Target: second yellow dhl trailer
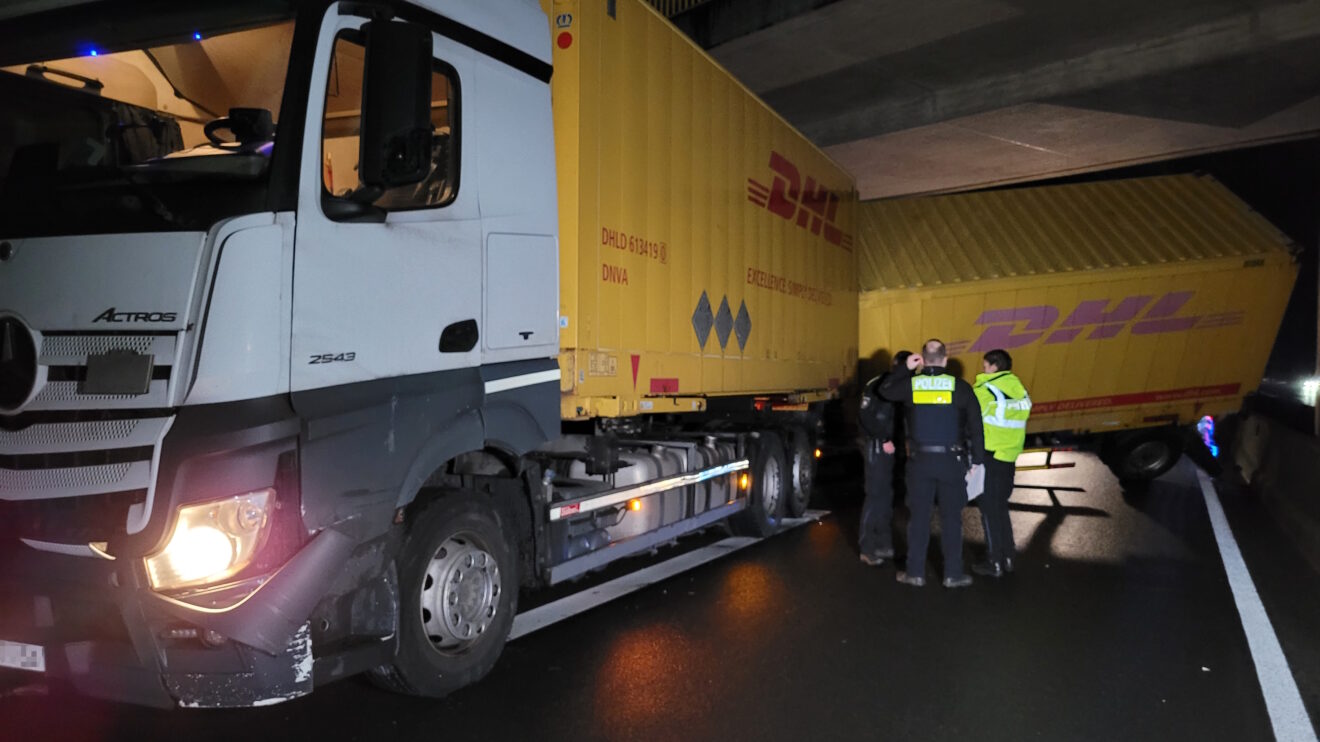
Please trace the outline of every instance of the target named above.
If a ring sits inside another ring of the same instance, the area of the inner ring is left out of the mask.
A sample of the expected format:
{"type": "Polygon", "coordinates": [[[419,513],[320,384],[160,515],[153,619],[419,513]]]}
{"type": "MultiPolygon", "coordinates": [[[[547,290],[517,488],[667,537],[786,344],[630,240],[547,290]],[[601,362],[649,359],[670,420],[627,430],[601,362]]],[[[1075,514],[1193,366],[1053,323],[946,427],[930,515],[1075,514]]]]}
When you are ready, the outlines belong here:
{"type": "Polygon", "coordinates": [[[864,203],[859,210],[859,350],[881,366],[899,349],[918,349],[927,338],[940,338],[948,345],[952,365],[970,380],[980,371],[983,353],[996,348],[1007,350],[1033,401],[1028,433],[1078,433],[1100,435],[1101,450],[1121,476],[1148,479],[1172,467],[1181,452],[1177,427],[1234,411],[1259,384],[1297,272],[1288,238],[1209,176],[1181,175],[864,203]]]}

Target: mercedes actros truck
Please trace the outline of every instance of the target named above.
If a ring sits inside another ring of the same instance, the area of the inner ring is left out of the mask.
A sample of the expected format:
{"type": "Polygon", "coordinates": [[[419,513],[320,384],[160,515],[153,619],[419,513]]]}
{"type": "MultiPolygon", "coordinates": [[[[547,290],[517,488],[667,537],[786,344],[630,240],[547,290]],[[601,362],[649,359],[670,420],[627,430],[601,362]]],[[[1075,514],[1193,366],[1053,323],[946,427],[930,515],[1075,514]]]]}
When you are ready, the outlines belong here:
{"type": "Polygon", "coordinates": [[[398,691],[439,697],[488,673],[509,635],[520,592],[573,579],[712,526],[765,536],[806,507],[822,405],[854,371],[858,338],[852,179],[639,0],[473,0],[188,3],[130,0],[112,3],[28,2],[0,12],[0,667],[44,674],[94,696],[162,707],[262,706],[307,694],[318,684],[360,672],[398,691]]]}

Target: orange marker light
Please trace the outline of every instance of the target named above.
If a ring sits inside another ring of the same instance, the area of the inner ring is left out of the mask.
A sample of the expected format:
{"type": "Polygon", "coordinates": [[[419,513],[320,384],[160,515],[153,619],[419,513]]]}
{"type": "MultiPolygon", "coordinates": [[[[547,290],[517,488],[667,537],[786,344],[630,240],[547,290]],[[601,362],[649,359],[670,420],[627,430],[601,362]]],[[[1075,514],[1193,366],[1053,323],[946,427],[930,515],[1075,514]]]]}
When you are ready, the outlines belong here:
{"type": "Polygon", "coordinates": [[[746,473],[742,473],[739,479],[739,488],[742,490],[748,490],[750,487],[750,476],[746,473]]]}
{"type": "Polygon", "coordinates": [[[822,455],[822,451],[818,448],[814,450],[814,458],[819,459],[820,459],[822,455]]]}
{"type": "Polygon", "coordinates": [[[628,509],[635,512],[641,510],[641,501],[638,499],[633,499],[628,502],[628,509]]]}

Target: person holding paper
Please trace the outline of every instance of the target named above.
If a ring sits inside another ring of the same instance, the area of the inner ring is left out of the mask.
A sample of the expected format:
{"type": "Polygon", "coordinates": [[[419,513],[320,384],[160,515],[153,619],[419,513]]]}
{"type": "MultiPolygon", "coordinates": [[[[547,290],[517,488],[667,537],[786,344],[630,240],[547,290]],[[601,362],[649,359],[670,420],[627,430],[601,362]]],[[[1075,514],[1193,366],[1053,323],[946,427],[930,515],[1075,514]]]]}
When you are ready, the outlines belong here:
{"type": "Polygon", "coordinates": [[[1007,351],[995,348],[984,355],[983,372],[977,375],[973,388],[981,407],[986,450],[984,494],[978,500],[986,541],[987,552],[985,561],[974,564],[971,570],[980,575],[998,578],[1013,570],[1016,551],[1007,502],[1012,494],[1016,460],[1024,448],[1027,422],[1031,407],[1031,400],[1021,380],[1011,371],[1013,361],[1007,351]]]}

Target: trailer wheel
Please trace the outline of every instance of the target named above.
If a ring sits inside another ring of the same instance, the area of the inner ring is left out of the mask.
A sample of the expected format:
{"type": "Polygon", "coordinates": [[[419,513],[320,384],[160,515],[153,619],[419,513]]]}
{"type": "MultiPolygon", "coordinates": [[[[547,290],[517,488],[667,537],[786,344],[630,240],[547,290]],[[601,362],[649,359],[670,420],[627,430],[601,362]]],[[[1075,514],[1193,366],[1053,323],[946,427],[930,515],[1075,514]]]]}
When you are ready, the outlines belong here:
{"type": "Polygon", "coordinates": [[[1146,430],[1116,435],[1107,442],[1106,457],[1111,468],[1121,481],[1150,481],[1169,471],[1178,461],[1182,454],[1182,442],[1172,430],[1146,430]]]}
{"type": "Polygon", "coordinates": [[[400,609],[397,652],[392,664],[374,669],[370,676],[375,683],[391,691],[438,698],[478,680],[492,670],[510,632],[516,608],[518,586],[517,561],[491,502],[477,494],[453,491],[427,506],[417,517],[399,555],[400,609]]]}
{"type": "Polygon", "coordinates": [[[791,481],[790,496],[787,501],[786,509],[789,516],[795,518],[803,516],[809,506],[816,470],[815,447],[808,432],[804,429],[794,429],[791,434],[791,443],[789,448],[791,481]]]}
{"type": "Polygon", "coordinates": [[[747,536],[766,537],[777,531],[782,521],[788,487],[788,467],[783,445],[779,437],[773,433],[762,433],[752,446],[750,461],[751,492],[748,508],[730,518],[730,524],[735,534],[747,536]]]}

